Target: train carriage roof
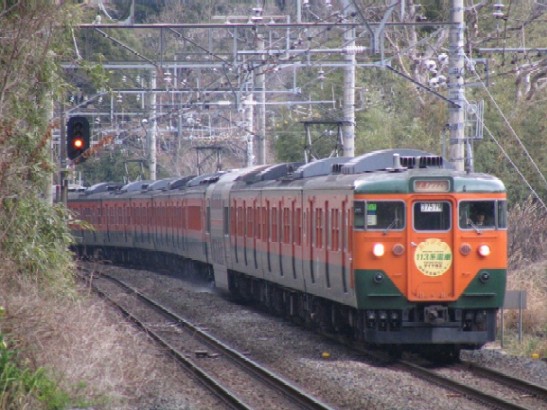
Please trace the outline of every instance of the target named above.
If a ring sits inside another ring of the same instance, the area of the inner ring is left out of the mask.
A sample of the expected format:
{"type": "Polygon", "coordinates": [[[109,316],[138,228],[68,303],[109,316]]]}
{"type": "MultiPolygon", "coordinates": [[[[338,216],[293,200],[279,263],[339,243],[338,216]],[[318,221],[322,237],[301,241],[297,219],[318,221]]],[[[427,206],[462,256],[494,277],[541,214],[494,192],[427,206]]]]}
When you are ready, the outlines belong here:
{"type": "Polygon", "coordinates": [[[490,175],[455,171],[452,165],[444,161],[442,157],[421,150],[411,149],[388,149],[371,152],[358,157],[335,157],[322,159],[306,164],[296,162],[270,165],[264,165],[203,175],[172,178],[155,181],[138,181],[122,186],[111,182],[95,184],[78,197],[93,195],[93,199],[124,197],[139,198],[143,197],[177,195],[175,190],[202,191],[218,183],[220,191],[227,189],[234,190],[254,190],[261,189],[268,191],[276,189],[297,190],[303,189],[344,190],[353,190],[357,193],[408,193],[413,191],[413,179],[417,178],[450,179],[450,192],[505,192],[505,187],[500,180],[490,175]]]}

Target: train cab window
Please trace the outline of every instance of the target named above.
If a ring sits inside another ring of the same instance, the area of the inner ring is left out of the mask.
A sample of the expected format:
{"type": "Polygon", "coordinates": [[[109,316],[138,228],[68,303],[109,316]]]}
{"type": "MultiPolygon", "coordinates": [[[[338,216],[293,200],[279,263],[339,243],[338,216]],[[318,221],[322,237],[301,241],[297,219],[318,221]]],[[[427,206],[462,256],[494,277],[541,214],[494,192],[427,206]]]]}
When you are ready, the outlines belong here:
{"type": "Polygon", "coordinates": [[[403,202],[395,201],[367,201],[365,209],[366,209],[365,222],[367,230],[402,230],[405,226],[405,206],[403,202]]]}
{"type": "Polygon", "coordinates": [[[435,201],[421,201],[414,203],[413,209],[414,227],[416,231],[445,231],[451,229],[451,206],[449,202],[435,201]]]}
{"type": "Polygon", "coordinates": [[[461,201],[459,205],[459,223],[460,229],[495,229],[498,225],[501,229],[506,227],[507,214],[505,201],[483,200],[481,201],[461,201]]]}
{"type": "Polygon", "coordinates": [[[503,229],[507,228],[507,201],[503,200],[499,201],[497,201],[497,218],[498,228],[502,228],[503,229]]]}

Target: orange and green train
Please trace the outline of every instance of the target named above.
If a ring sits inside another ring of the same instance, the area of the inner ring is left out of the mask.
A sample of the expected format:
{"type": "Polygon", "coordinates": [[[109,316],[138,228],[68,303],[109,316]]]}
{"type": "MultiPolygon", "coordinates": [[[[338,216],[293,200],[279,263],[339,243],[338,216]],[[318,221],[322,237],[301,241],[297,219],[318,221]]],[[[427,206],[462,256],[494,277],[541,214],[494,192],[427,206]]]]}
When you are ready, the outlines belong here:
{"type": "Polygon", "coordinates": [[[495,339],[497,310],[502,306],[505,291],[507,256],[507,209],[505,187],[499,179],[485,174],[454,171],[444,164],[442,158],[414,149],[394,149],[373,152],[356,158],[331,158],[306,164],[281,164],[243,169],[190,178],[136,183],[121,187],[101,183],[83,193],[70,195],[69,205],[79,216],[95,226],[94,232],[73,226],[80,254],[100,256],[117,261],[163,265],[211,275],[216,287],[244,299],[260,303],[275,312],[333,332],[348,334],[357,340],[377,345],[440,346],[452,348],[477,348],[495,339]]]}

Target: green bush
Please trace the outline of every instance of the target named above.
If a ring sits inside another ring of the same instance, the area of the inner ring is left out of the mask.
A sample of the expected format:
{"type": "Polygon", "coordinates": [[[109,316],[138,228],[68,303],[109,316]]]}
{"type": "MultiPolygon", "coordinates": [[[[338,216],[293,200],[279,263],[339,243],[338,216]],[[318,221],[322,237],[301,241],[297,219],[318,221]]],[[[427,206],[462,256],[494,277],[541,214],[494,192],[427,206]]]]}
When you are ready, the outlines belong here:
{"type": "Polygon", "coordinates": [[[34,282],[45,286],[41,288],[51,287],[55,292],[72,288],[73,283],[71,271],[72,265],[71,255],[68,251],[68,247],[71,243],[72,239],[67,226],[68,214],[65,208],[61,206],[52,206],[40,199],[32,196],[25,196],[3,201],[2,206],[3,213],[0,219],[0,228],[3,259],[13,262],[20,274],[34,282]]]}
{"type": "Polygon", "coordinates": [[[48,377],[44,369],[40,368],[34,372],[28,369],[20,367],[17,363],[17,357],[16,352],[9,350],[3,337],[0,333],[0,409],[5,410],[39,406],[42,408],[54,410],[67,408],[70,404],[70,397],[58,387],[56,383],[48,377]]]}

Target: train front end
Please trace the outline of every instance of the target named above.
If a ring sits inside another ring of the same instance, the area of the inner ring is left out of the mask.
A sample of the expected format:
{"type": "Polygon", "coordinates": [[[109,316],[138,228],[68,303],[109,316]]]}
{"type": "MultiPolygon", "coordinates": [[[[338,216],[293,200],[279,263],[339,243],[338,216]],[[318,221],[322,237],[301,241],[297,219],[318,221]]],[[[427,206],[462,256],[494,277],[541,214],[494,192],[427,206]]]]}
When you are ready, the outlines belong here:
{"type": "Polygon", "coordinates": [[[353,231],[353,269],[358,308],[362,313],[364,339],[372,344],[415,345],[446,345],[470,348],[477,348],[495,339],[497,310],[502,306],[505,292],[507,256],[507,214],[505,188],[500,180],[484,174],[458,173],[444,169],[418,169],[367,175],[355,184],[353,231]]]}

